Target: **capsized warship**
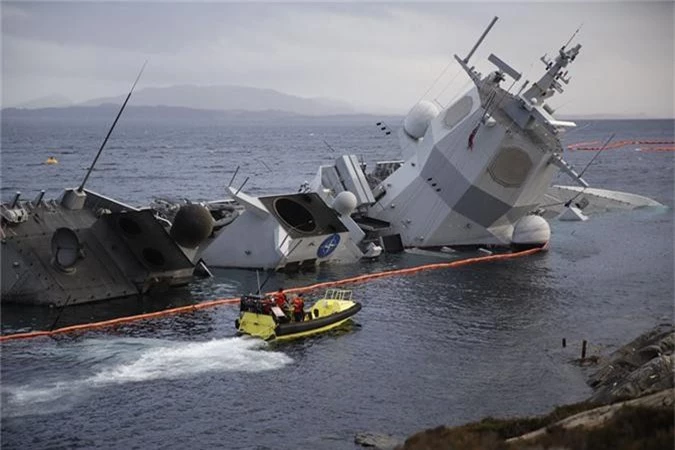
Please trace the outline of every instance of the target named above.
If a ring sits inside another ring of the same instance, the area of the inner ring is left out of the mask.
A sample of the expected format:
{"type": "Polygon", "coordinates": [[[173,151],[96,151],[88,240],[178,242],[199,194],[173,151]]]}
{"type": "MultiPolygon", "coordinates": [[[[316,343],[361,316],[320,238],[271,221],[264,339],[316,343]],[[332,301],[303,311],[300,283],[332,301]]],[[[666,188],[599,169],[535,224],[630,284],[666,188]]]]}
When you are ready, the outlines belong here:
{"type": "Polygon", "coordinates": [[[373,172],[364,176],[365,165],[353,165],[346,171],[341,158],[333,165],[322,166],[309,187],[329,204],[339,195],[351,189],[357,200],[352,218],[367,232],[366,241],[379,236],[386,250],[414,247],[427,248],[474,246],[508,246],[523,248],[546,245],[550,237],[550,227],[545,218],[572,211],[570,220],[583,220],[581,209],[629,209],[660,204],[642,196],[592,188],[562,157],[563,149],[560,139],[565,130],[577,126],[572,122],[555,119],[551,106],[545,102],[571,81],[566,68],[579,56],[581,45],[568,46],[573,38],[559,49],[554,59],[542,56],[545,73],[535,82],[524,81],[517,93],[510,92],[523,75],[492,53],[488,59],[497,69],[483,77],[468,61],[498,19],[495,17],[466,57],[455,59],[473,82],[473,86],[446,108],[424,100],[413,107],[404,119],[398,133],[403,159],[377,163],[373,172]],[[552,180],[559,170],[569,175],[578,186],[551,186],[552,180]],[[501,86],[508,79],[512,80],[507,90],[501,86]]]}
{"type": "Polygon", "coordinates": [[[348,189],[327,203],[316,193],[301,187],[299,192],[255,197],[229,186],[230,199],[205,203],[215,220],[214,233],[199,246],[198,257],[210,267],[220,267],[293,271],[309,269],[324,263],[350,263],[365,258],[378,257],[382,249],[373,242],[364,242],[365,233],[351,217],[356,205],[356,198],[348,189]]]}
{"type": "Polygon", "coordinates": [[[54,306],[59,307],[146,294],[185,284],[208,271],[196,258],[196,248],[212,231],[213,219],[206,209],[198,205],[183,205],[176,214],[174,222],[170,223],[160,217],[150,208],[137,208],[86,189],[85,184],[133,91],[132,87],[80,187],[65,189],[59,199],[44,200],[44,190],[33,200],[24,200],[18,192],[12,201],[0,204],[0,290],[2,303],[11,303],[54,306]]]}
{"type": "Polygon", "coordinates": [[[354,155],[342,155],[332,164],[319,167],[317,175],[295,194],[251,197],[230,186],[231,198],[222,205],[238,205],[240,209],[233,215],[227,215],[223,226],[201,245],[198,253],[209,266],[276,269],[308,267],[324,263],[347,263],[379,255],[382,250],[399,251],[406,248],[481,247],[499,246],[519,248],[542,247],[551,239],[548,219],[559,216],[568,220],[584,220],[583,212],[660,205],[642,196],[593,188],[562,157],[563,149],[560,139],[566,129],[576,127],[573,122],[556,119],[546,101],[571,81],[566,68],[579,56],[581,44],[567,48],[572,40],[558,50],[555,58],[541,57],[546,69],[543,76],[534,83],[524,82],[516,94],[510,91],[523,76],[493,53],[488,59],[497,69],[484,77],[468,62],[496,21],[495,17],[466,58],[454,57],[475,84],[446,109],[428,101],[422,101],[411,109],[397,133],[403,159],[378,162],[372,172],[366,173],[366,165],[354,155]],[[551,186],[552,179],[561,170],[572,178],[578,186],[551,186]],[[508,77],[513,81],[506,90],[501,85],[508,77]]]}

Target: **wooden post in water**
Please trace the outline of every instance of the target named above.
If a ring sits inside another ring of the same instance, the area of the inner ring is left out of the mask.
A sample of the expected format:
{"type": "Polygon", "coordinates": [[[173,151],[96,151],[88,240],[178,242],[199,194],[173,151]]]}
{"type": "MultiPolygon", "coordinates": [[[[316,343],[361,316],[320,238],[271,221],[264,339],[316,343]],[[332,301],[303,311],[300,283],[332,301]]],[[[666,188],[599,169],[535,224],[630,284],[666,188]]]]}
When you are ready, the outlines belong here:
{"type": "Polygon", "coordinates": [[[582,350],[581,359],[584,360],[586,356],[587,342],[588,341],[584,340],[582,342],[582,350]]]}
{"type": "Polygon", "coordinates": [[[566,348],[566,338],[563,338],[562,341],[562,348],[566,348]]]}

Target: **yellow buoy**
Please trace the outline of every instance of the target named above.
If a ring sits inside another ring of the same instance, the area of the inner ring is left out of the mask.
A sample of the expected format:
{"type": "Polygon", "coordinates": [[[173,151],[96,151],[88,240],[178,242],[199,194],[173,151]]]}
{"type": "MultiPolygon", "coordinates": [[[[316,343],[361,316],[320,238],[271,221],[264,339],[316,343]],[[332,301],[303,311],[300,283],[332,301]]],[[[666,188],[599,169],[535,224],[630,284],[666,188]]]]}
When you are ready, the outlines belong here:
{"type": "Polygon", "coordinates": [[[58,164],[58,160],[55,157],[51,156],[45,161],[45,164],[53,165],[54,164],[58,164]]]}

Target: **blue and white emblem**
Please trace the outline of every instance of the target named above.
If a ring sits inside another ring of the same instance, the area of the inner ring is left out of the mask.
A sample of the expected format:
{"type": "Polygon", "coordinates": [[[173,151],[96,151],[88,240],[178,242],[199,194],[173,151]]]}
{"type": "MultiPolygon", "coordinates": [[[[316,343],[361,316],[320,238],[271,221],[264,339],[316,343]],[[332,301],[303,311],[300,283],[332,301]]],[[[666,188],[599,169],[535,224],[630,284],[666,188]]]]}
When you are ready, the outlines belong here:
{"type": "Polygon", "coordinates": [[[318,248],[317,253],[318,258],[324,258],[328,256],[338,247],[340,240],[339,234],[333,234],[325,239],[318,248]]]}

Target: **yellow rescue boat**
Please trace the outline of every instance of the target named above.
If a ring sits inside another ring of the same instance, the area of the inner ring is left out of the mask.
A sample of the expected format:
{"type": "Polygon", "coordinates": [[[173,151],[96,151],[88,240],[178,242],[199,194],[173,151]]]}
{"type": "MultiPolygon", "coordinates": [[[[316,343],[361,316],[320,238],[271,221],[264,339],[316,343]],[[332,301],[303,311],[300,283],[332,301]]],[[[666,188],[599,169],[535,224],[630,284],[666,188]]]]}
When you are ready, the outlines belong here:
{"type": "Polygon", "coordinates": [[[324,332],[335,328],[347,321],[361,309],[361,304],[352,300],[352,291],[339,289],[328,289],[323,297],[315,302],[311,307],[304,309],[303,320],[295,321],[292,315],[275,305],[273,299],[269,296],[248,295],[241,298],[240,305],[240,317],[234,322],[239,334],[248,335],[261,338],[265,340],[289,340],[324,332]]]}

